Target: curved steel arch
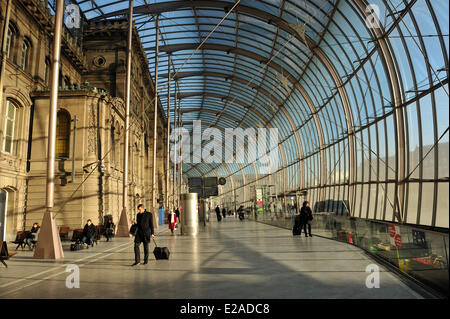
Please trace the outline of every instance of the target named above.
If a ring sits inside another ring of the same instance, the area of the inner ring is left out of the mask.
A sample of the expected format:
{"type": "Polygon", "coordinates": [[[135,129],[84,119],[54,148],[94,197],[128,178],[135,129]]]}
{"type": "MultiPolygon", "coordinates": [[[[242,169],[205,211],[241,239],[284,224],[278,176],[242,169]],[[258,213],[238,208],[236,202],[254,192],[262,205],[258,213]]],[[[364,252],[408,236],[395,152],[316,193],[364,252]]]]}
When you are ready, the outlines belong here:
{"type": "MultiPolygon", "coordinates": [[[[178,78],[177,79],[195,76],[207,76],[223,78],[238,82],[249,86],[253,89],[262,94],[274,102],[277,108],[281,110],[287,119],[291,127],[295,137],[299,154],[299,158],[303,158],[303,150],[299,136],[294,122],[291,115],[287,111],[282,102],[281,105],[278,100],[266,90],[254,84],[250,83],[246,80],[236,76],[217,72],[199,71],[201,72],[188,72],[180,73],[174,78],[178,78]]],[[[300,183],[299,188],[303,190],[304,184],[304,164],[301,160],[300,169],[300,183]]],[[[221,115],[226,117],[226,113],[221,115]]]]}
{"type": "MultiPolygon", "coordinates": [[[[325,171],[326,163],[325,159],[323,131],[313,103],[308,94],[300,85],[290,73],[282,67],[272,61],[268,61],[268,65],[280,73],[288,75],[286,76],[294,86],[302,95],[309,107],[314,120],[319,138],[319,146],[321,157],[321,172],[320,176],[321,185],[324,186],[326,176],[325,171]]],[[[222,45],[215,44],[211,45],[205,44],[204,47],[206,49],[224,51],[228,52],[228,51],[248,57],[265,63],[265,59],[257,54],[245,50],[222,45]]],[[[171,45],[160,47],[159,50],[164,51],[171,52],[189,49],[195,49],[196,44],[180,44],[178,45],[171,45]]],[[[299,156],[303,156],[303,152],[300,151],[301,144],[296,128],[293,124],[292,118],[290,118],[289,122],[291,126],[293,134],[295,135],[298,143],[297,145],[299,150],[299,156]]],[[[254,108],[250,107],[246,107],[248,109],[256,113],[254,108]]],[[[288,114],[284,108],[279,108],[283,110],[283,114],[288,115],[288,114]]],[[[241,105],[245,107],[241,101],[241,105]]],[[[323,197],[323,193],[321,193],[321,197],[323,197]]],[[[285,159],[282,160],[285,163],[285,159]]],[[[302,182],[303,184],[303,177],[302,182]]]]}
{"type": "MultiPolygon", "coordinates": [[[[396,186],[394,196],[398,212],[394,209],[394,215],[400,223],[404,222],[403,218],[404,214],[405,200],[405,189],[406,165],[406,158],[405,154],[406,150],[405,134],[404,111],[402,106],[404,102],[404,98],[401,81],[401,76],[390,44],[383,35],[382,29],[374,28],[368,28],[369,32],[373,33],[375,41],[379,44],[379,48],[380,56],[383,60],[387,72],[387,76],[390,86],[393,106],[395,110],[394,115],[394,120],[396,132],[395,138],[397,149],[395,153],[396,161],[396,186]]],[[[362,16],[368,19],[370,15],[366,10],[368,3],[363,0],[352,0],[359,10],[362,16]]]]}
{"type": "MultiPolygon", "coordinates": [[[[185,113],[193,111],[198,111],[198,109],[181,109],[182,113],[185,113]]],[[[220,112],[212,110],[204,109],[203,112],[214,113],[212,114],[217,114],[220,112]]],[[[251,163],[253,164],[254,173],[256,177],[258,174],[257,168],[255,163],[251,163]]],[[[245,174],[241,163],[235,163],[238,164],[242,172],[243,178],[245,174]]],[[[220,129],[224,129],[225,128],[215,125],[208,124],[211,125],[208,127],[212,127],[220,129]]],[[[237,119],[227,114],[227,116],[231,119],[236,121],[237,119]]],[[[222,146],[228,149],[227,146],[223,140],[222,145],[222,146]]],[[[244,144],[244,148],[248,153],[248,148],[246,144],[244,144]]],[[[192,121],[184,121],[181,123],[190,123],[194,121],[192,121]]],[[[231,150],[233,154],[234,154],[234,150],[231,150]]],[[[267,153],[265,153],[266,159],[267,157],[267,153]]],[[[186,174],[190,171],[187,171],[186,174]]]]}
{"type": "MultiPolygon", "coordinates": [[[[202,175],[207,174],[213,170],[218,178],[219,176],[215,168],[209,163],[203,163],[208,165],[211,169],[210,171],[205,173],[200,171],[197,167],[198,164],[193,165],[192,163],[184,163],[190,165],[192,170],[192,168],[194,168],[202,175]]],[[[225,164],[225,166],[228,172],[231,179],[232,185],[232,190],[233,188],[234,183],[232,175],[236,173],[237,171],[233,173],[232,174],[228,164],[228,163],[225,162],[220,164],[221,165],[225,164]]],[[[243,168],[241,163],[237,162],[236,164],[239,166],[243,180],[245,181],[246,179],[245,172],[243,168]]],[[[257,179],[258,173],[255,163],[252,163],[255,176],[256,176],[257,179]]],[[[219,128],[217,129],[222,129],[224,128],[216,125],[211,125],[210,127],[219,128]]],[[[182,113],[186,113],[190,110],[186,109],[181,109],[182,113]]],[[[222,142],[222,146],[226,148],[227,148],[227,146],[223,140],[222,142]]],[[[244,143],[244,147],[248,152],[248,147],[244,143]]],[[[191,170],[189,168],[189,170],[184,173],[187,174],[191,170]]],[[[192,111],[196,111],[196,109],[192,109],[192,111]]],[[[191,123],[189,122],[184,122],[181,123],[191,123]]],[[[212,111],[210,110],[204,110],[207,111],[212,111]]],[[[232,149],[232,153],[234,153],[232,149]]],[[[265,154],[266,156],[267,158],[267,154],[265,154]]]]}
{"type": "MultiPolygon", "coordinates": [[[[239,104],[255,113],[266,125],[272,128],[270,121],[266,121],[264,117],[260,112],[253,108],[248,106],[244,103],[242,102],[237,103],[239,104]]],[[[231,98],[217,94],[202,92],[191,92],[189,93],[185,93],[189,96],[198,96],[196,95],[205,96],[210,96],[227,99],[231,99],[231,98]]],[[[279,136],[278,138],[278,144],[280,148],[281,153],[283,162],[283,167],[287,167],[286,161],[286,157],[284,148],[281,143],[279,136]]],[[[265,150],[265,155],[268,161],[268,159],[267,150],[266,152],[265,150]]],[[[234,119],[237,123],[241,122],[242,124],[242,119],[241,121],[234,119]]],[[[178,97],[180,99],[184,98],[179,94],[178,97]]],[[[220,111],[217,111],[216,114],[220,114],[220,111]]],[[[204,109],[202,109],[202,111],[207,111],[204,109]]],[[[209,110],[207,110],[213,112],[215,111],[209,110]]],[[[231,119],[231,116],[228,117],[231,119]]]]}

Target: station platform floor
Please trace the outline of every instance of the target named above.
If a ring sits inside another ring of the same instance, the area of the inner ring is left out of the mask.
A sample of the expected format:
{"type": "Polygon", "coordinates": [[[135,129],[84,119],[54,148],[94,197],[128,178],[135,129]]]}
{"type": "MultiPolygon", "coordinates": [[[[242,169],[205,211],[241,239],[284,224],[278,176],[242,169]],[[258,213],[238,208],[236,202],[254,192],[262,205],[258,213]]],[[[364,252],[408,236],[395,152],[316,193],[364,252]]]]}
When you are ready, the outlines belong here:
{"type": "MultiPolygon", "coordinates": [[[[97,246],[72,252],[63,244],[65,257],[62,261],[32,259],[33,252],[19,249],[18,254],[7,261],[9,268],[0,267],[0,299],[30,298],[37,299],[84,299],[88,298],[163,299],[364,299],[422,299],[421,295],[407,285],[395,274],[373,260],[357,247],[316,236],[310,237],[293,237],[291,231],[249,220],[240,221],[232,217],[227,217],[220,223],[211,219],[196,237],[181,236],[178,229],[172,235],[165,224],[156,229],[157,245],[170,247],[170,260],[155,260],[153,253],[154,243],[150,244],[150,259],[148,264],[130,267],[134,261],[133,238],[116,238],[109,242],[101,240],[97,246]],[[371,264],[379,265],[380,272],[380,288],[366,288],[366,267],[371,264]],[[72,272],[65,272],[68,264],[78,265],[80,273],[80,288],[66,288],[66,279],[72,272]]],[[[11,243],[8,247],[12,252],[15,248],[11,243]]],[[[141,245],[141,257],[144,252],[141,245]]]]}

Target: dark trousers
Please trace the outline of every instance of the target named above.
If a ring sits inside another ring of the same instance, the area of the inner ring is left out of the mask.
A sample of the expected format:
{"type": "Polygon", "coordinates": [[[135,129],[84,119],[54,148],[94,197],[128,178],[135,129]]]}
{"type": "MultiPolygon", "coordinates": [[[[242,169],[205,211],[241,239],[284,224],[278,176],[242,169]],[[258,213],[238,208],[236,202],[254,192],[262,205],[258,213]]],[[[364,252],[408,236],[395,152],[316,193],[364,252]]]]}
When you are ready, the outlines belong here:
{"type": "Polygon", "coordinates": [[[88,236],[90,237],[84,236],[83,235],[82,242],[88,244],[88,245],[92,245],[93,244],[94,236],[88,236]],[[88,241],[90,242],[87,242],[88,241]]]}
{"type": "Polygon", "coordinates": [[[301,236],[301,232],[302,228],[303,228],[305,236],[307,236],[308,234],[309,233],[309,236],[311,236],[311,225],[307,223],[306,223],[300,226],[300,234],[301,236]],[[308,228],[308,233],[307,232],[307,226],[308,228]]]}
{"type": "Polygon", "coordinates": [[[111,229],[107,229],[104,234],[104,235],[106,238],[108,242],[109,240],[113,235],[113,230],[111,229]]]}
{"type": "Polygon", "coordinates": [[[144,242],[139,241],[135,241],[134,249],[135,255],[135,262],[138,263],[140,262],[140,245],[142,242],[144,249],[144,262],[146,262],[148,261],[149,253],[149,242],[143,241],[144,242]]]}

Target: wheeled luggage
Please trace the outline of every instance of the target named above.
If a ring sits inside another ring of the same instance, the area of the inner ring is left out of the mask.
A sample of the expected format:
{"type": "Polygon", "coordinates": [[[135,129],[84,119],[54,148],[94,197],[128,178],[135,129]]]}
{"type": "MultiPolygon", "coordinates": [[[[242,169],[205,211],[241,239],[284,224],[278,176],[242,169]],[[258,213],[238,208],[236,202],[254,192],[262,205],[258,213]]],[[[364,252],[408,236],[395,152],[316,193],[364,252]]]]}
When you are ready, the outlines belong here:
{"type": "Polygon", "coordinates": [[[294,220],[293,233],[294,236],[299,235],[301,235],[301,230],[300,215],[296,215],[294,220]]]}
{"type": "Polygon", "coordinates": [[[157,247],[155,247],[153,252],[156,260],[163,259],[169,259],[170,252],[168,248],[166,247],[158,247],[155,240],[154,239],[155,245],[157,247]]]}
{"type": "Polygon", "coordinates": [[[78,243],[74,243],[70,245],[70,249],[71,251],[75,251],[79,250],[79,245],[78,243]]]}

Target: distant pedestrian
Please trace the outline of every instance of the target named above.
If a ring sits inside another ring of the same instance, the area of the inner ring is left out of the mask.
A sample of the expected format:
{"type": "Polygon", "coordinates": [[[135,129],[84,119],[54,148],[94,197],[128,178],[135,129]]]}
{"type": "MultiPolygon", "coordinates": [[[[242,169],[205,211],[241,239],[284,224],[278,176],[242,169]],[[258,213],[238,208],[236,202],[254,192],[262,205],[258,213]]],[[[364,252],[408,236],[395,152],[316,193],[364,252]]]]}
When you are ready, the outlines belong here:
{"type": "Polygon", "coordinates": [[[224,219],[226,218],[226,210],[224,207],[222,210],[222,214],[224,219]]]}
{"type": "Polygon", "coordinates": [[[170,229],[172,234],[173,234],[175,227],[175,225],[177,221],[177,217],[175,212],[171,211],[168,215],[168,217],[169,229],[170,229]]]}
{"type": "Polygon", "coordinates": [[[215,210],[217,217],[217,221],[220,222],[221,222],[222,216],[221,218],[220,209],[218,205],[217,205],[215,209],[215,210]]]}
{"type": "MultiPolygon", "coordinates": [[[[313,219],[312,212],[311,208],[309,207],[309,203],[308,201],[304,201],[302,207],[300,211],[300,220],[301,226],[299,227],[304,229],[305,237],[308,237],[307,230],[307,226],[308,228],[308,232],[310,237],[312,237],[311,230],[311,223],[313,219]]],[[[300,233],[301,235],[301,231],[300,229],[300,233]]]]}
{"type": "Polygon", "coordinates": [[[135,266],[140,264],[140,251],[139,247],[142,242],[144,249],[144,264],[148,263],[149,252],[148,247],[150,241],[154,236],[153,216],[152,213],[146,211],[143,204],[138,204],[138,213],[136,217],[136,224],[138,225],[138,229],[135,238],[134,253],[135,251],[135,263],[131,266],[135,266]]]}
{"type": "Polygon", "coordinates": [[[104,234],[107,239],[107,242],[109,242],[109,239],[114,236],[114,226],[115,226],[112,219],[108,219],[108,221],[106,225],[105,226],[105,230],[104,234]]]}
{"type": "Polygon", "coordinates": [[[244,220],[244,214],[243,205],[239,205],[241,206],[239,207],[237,213],[238,211],[239,219],[240,220],[244,220]]]}
{"type": "Polygon", "coordinates": [[[180,212],[178,208],[178,206],[175,211],[176,217],[175,229],[176,229],[178,224],[180,221],[180,212]]]}

